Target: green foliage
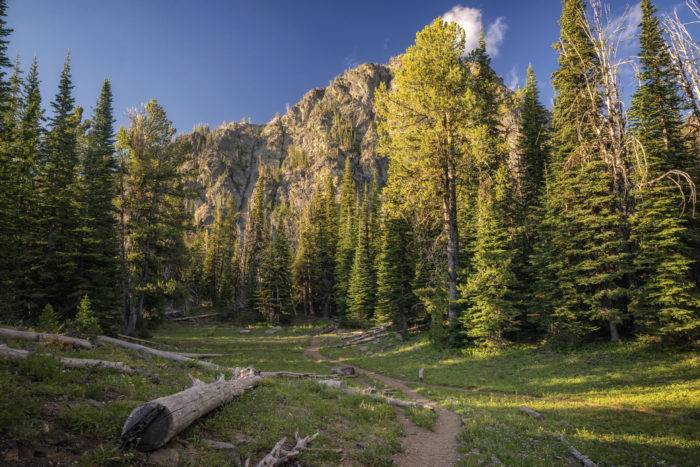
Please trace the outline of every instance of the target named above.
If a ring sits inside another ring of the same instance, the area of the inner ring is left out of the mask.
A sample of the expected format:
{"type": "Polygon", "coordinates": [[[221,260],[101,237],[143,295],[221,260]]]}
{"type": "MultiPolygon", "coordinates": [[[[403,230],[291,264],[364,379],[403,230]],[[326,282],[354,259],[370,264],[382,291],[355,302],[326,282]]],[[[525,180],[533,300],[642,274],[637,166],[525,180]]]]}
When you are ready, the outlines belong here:
{"type": "Polygon", "coordinates": [[[335,294],[338,314],[342,317],[346,315],[347,309],[347,298],[349,281],[355,252],[357,224],[356,208],[357,188],[352,172],[351,159],[346,157],[342,181],[340,187],[337,244],[335,263],[335,277],[336,281],[335,294]]]}
{"type": "Polygon", "coordinates": [[[349,318],[358,323],[367,323],[372,319],[375,301],[375,279],[373,273],[373,264],[370,249],[369,217],[370,213],[370,201],[367,186],[365,185],[364,195],[359,211],[358,229],[356,237],[357,241],[348,287],[347,311],[349,318]]]}
{"type": "Polygon", "coordinates": [[[514,293],[517,289],[517,278],[514,272],[514,261],[517,256],[517,246],[514,240],[513,229],[508,223],[512,216],[514,194],[506,164],[502,164],[493,181],[485,179],[480,185],[477,203],[476,237],[473,262],[473,271],[465,285],[464,296],[468,299],[469,305],[462,319],[467,336],[482,344],[493,345],[503,345],[507,334],[512,333],[518,329],[518,311],[515,305],[514,293]]]}
{"type": "Polygon", "coordinates": [[[48,382],[57,380],[62,370],[62,365],[57,359],[49,355],[31,354],[25,359],[20,361],[19,366],[19,372],[33,381],[40,382],[48,382]]]}
{"type": "Polygon", "coordinates": [[[290,249],[285,227],[283,222],[279,222],[278,226],[272,230],[272,238],[262,251],[259,269],[259,282],[256,288],[255,306],[256,312],[271,323],[288,322],[293,313],[291,262],[292,262],[290,249]]]}
{"type": "Polygon", "coordinates": [[[125,243],[130,247],[126,250],[125,267],[130,286],[125,321],[125,330],[132,333],[144,318],[156,319],[159,315],[166,299],[174,301],[180,299],[187,255],[184,236],[191,216],[185,207],[192,194],[188,187],[186,175],[182,168],[188,148],[182,141],[175,138],[175,130],[164,109],[154,100],[150,100],[142,111],[132,115],[129,128],[119,131],[117,145],[122,157],[123,190],[120,196],[121,214],[125,220],[121,227],[126,235],[125,243]]]}
{"type": "Polygon", "coordinates": [[[79,304],[75,318],[71,321],[70,325],[78,334],[89,336],[95,336],[101,334],[102,331],[99,320],[92,308],[91,302],[88,296],[84,295],[79,304]]]}
{"type": "Polygon", "coordinates": [[[388,215],[383,222],[381,246],[377,260],[377,297],[375,311],[375,320],[379,323],[391,322],[399,327],[405,335],[407,329],[408,321],[415,316],[415,310],[418,300],[413,291],[413,282],[415,271],[415,259],[412,253],[415,249],[412,239],[411,226],[405,219],[388,215]]]}
{"type": "Polygon", "coordinates": [[[635,247],[635,281],[631,304],[636,326],[640,333],[660,336],[666,339],[697,338],[700,332],[700,293],[691,275],[694,259],[689,236],[689,219],[681,214],[679,193],[674,181],[664,176],[669,170],[690,168],[689,156],[682,132],[681,103],[675,78],[674,65],[666,47],[660,22],[655,16],[655,9],[649,0],[641,2],[642,16],[640,42],[641,85],[633,97],[630,114],[632,131],[644,150],[646,164],[638,168],[635,195],[635,211],[632,217],[632,237],[635,247]]]}
{"type": "Polygon", "coordinates": [[[58,314],[55,310],[50,304],[46,304],[39,316],[38,323],[39,328],[45,331],[52,332],[56,332],[60,330],[62,326],[61,325],[60,318],[58,314]]]}

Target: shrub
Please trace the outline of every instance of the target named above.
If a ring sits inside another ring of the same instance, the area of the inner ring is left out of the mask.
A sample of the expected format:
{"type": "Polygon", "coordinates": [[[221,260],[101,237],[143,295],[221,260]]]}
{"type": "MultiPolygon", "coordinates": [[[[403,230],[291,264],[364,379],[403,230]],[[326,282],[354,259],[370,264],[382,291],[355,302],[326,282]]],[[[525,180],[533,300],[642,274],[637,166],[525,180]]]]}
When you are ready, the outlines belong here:
{"type": "Polygon", "coordinates": [[[49,355],[32,354],[20,362],[19,367],[19,372],[35,381],[55,381],[59,376],[62,369],[61,363],[55,358],[49,355]]]}
{"type": "Polygon", "coordinates": [[[62,326],[58,314],[52,306],[51,304],[47,304],[43,309],[40,315],[38,324],[40,329],[44,331],[55,332],[60,331],[62,326]]]}
{"type": "Polygon", "coordinates": [[[76,316],[72,323],[72,327],[77,333],[89,336],[94,336],[100,334],[102,331],[99,322],[92,309],[88,295],[84,295],[80,302],[76,316]]]}

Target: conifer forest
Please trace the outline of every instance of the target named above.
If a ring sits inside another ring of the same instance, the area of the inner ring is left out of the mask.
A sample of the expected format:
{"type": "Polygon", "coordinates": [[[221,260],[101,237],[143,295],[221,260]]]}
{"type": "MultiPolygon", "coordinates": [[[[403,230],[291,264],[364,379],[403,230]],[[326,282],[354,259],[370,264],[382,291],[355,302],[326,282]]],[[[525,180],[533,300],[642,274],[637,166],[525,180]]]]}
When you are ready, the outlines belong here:
{"type": "Polygon", "coordinates": [[[700,20],[700,3],[689,0],[670,13],[645,0],[637,4],[633,56],[620,45],[621,26],[603,0],[557,1],[559,35],[552,48],[558,67],[550,77],[529,66],[524,83],[511,88],[493,68],[490,41],[483,29],[474,47],[465,28],[444,14],[420,29],[409,47],[385,64],[356,64],[263,125],[244,121],[176,130],[164,105],[154,99],[130,110],[122,126],[111,79],[105,79],[88,109],[77,104],[76,91],[87,84],[73,79],[74,54],[67,52],[54,94],[42,95],[43,64],[36,58],[10,55],[13,0],[0,2],[0,465],[698,465],[700,461],[700,119],[700,46],[692,26],[700,20]],[[553,100],[545,102],[541,91],[552,86],[553,100]]]}

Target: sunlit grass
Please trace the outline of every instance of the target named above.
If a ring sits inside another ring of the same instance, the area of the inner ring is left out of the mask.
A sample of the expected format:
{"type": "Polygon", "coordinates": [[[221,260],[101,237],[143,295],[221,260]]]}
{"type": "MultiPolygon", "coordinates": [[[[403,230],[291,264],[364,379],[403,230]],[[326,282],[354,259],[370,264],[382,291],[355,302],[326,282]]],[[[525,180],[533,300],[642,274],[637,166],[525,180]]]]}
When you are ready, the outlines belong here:
{"type": "MultiPolygon", "coordinates": [[[[558,352],[532,345],[515,346],[497,350],[476,350],[454,351],[434,349],[424,338],[415,338],[404,343],[393,340],[346,348],[326,347],[323,352],[332,357],[409,381],[423,394],[460,414],[465,422],[461,442],[465,465],[494,464],[494,458],[508,465],[568,465],[568,449],[560,440],[561,436],[601,465],[698,465],[700,461],[700,367],[696,354],[690,350],[649,347],[637,342],[619,344],[591,344],[572,350],[558,352]],[[545,415],[544,421],[540,422],[522,413],[519,409],[523,404],[545,415]],[[425,385],[418,381],[418,368],[425,368],[425,385]]],[[[333,344],[338,338],[326,335],[325,344],[333,344]]]]}

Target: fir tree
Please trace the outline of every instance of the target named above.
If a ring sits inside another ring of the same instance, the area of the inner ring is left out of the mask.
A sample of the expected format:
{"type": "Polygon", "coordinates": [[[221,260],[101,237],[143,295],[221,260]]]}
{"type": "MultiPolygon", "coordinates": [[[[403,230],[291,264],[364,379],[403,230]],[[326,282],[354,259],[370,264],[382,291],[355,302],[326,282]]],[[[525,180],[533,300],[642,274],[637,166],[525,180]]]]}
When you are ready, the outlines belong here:
{"type": "Polygon", "coordinates": [[[322,216],[319,220],[320,224],[320,238],[318,266],[320,273],[320,279],[319,288],[321,292],[320,300],[323,316],[327,318],[331,315],[336,306],[335,293],[336,282],[335,277],[335,261],[337,252],[338,236],[338,207],[335,200],[335,196],[332,178],[332,173],[326,177],[323,199],[323,208],[321,212],[322,216]]]}
{"type": "Polygon", "coordinates": [[[192,197],[186,183],[186,175],[181,168],[188,148],[175,138],[175,130],[163,108],[153,99],[147,103],[143,111],[132,115],[129,128],[119,132],[116,145],[124,154],[128,168],[124,174],[124,185],[121,208],[125,219],[123,227],[126,263],[129,294],[125,311],[124,328],[127,333],[133,332],[137,326],[142,326],[144,318],[155,318],[159,316],[167,300],[176,299],[181,289],[186,257],[184,235],[188,226],[189,214],[184,204],[192,197]]]}
{"type": "MultiPolygon", "coordinates": [[[[10,88],[6,78],[7,74],[6,70],[11,67],[11,63],[7,54],[9,43],[8,37],[10,36],[13,31],[7,25],[6,17],[7,7],[6,0],[0,0],[0,115],[4,115],[6,110],[6,106],[9,98],[10,88]]],[[[1,121],[0,124],[0,135],[4,135],[4,127],[1,121]]]]}
{"type": "Polygon", "coordinates": [[[552,198],[545,203],[550,209],[545,214],[547,224],[552,227],[551,238],[540,239],[548,245],[546,254],[555,256],[560,267],[556,272],[557,287],[560,292],[546,312],[551,336],[562,341],[574,341],[602,324],[607,324],[611,340],[618,340],[617,326],[625,316],[626,281],[629,270],[628,246],[626,236],[626,220],[613,186],[611,174],[607,165],[600,156],[594,130],[600,114],[600,96],[589,96],[590,81],[599,79],[597,58],[585,28],[585,6],[582,0],[565,0],[561,20],[561,37],[559,46],[559,67],[553,79],[556,95],[552,124],[552,161],[548,169],[552,171],[553,182],[547,193],[552,198]]]}
{"type": "Polygon", "coordinates": [[[412,241],[412,233],[410,224],[404,219],[400,217],[388,216],[383,223],[380,247],[377,260],[377,294],[375,312],[375,320],[379,323],[390,322],[399,327],[402,333],[406,334],[409,320],[413,317],[418,300],[413,291],[413,282],[415,271],[415,257],[413,253],[415,246],[412,241]]]}
{"type": "Polygon", "coordinates": [[[700,328],[700,297],[691,277],[693,260],[688,242],[688,220],[681,215],[677,188],[673,181],[663,177],[669,170],[689,167],[689,157],[682,133],[681,103],[674,74],[674,66],[666,46],[660,21],[655,15],[656,10],[650,0],[641,0],[642,19],[640,29],[640,86],[633,97],[630,115],[633,133],[643,148],[646,162],[638,171],[635,212],[632,219],[632,238],[635,243],[635,265],[636,280],[631,307],[637,329],[642,333],[656,335],[666,338],[696,337],[700,328]]]}
{"type": "Polygon", "coordinates": [[[272,239],[262,251],[259,273],[259,283],[256,289],[256,311],[270,323],[288,322],[293,313],[291,265],[291,256],[287,234],[282,221],[272,230],[272,239]]]}
{"type": "Polygon", "coordinates": [[[353,262],[356,240],[356,229],[357,221],[355,209],[357,194],[357,188],[351,170],[351,161],[349,157],[345,161],[345,166],[340,191],[336,260],[335,274],[336,284],[335,294],[338,314],[344,316],[347,310],[347,297],[349,280],[353,262]]]}
{"type": "Polygon", "coordinates": [[[80,295],[90,295],[93,309],[103,329],[113,329],[118,326],[118,291],[115,287],[115,278],[119,276],[118,253],[118,240],[115,208],[113,202],[116,195],[116,181],[115,177],[116,163],[114,156],[114,124],[111,85],[109,81],[105,79],[90,124],[82,167],[82,176],[80,186],[80,231],[81,239],[75,288],[80,295]]]}
{"type": "Polygon", "coordinates": [[[255,307],[254,303],[258,278],[258,267],[261,254],[270,237],[269,212],[265,191],[267,176],[266,169],[262,166],[252,194],[243,237],[243,245],[241,267],[242,305],[247,309],[252,311],[255,307]]]}
{"type": "Polygon", "coordinates": [[[375,103],[381,151],[389,156],[389,164],[409,175],[401,179],[409,183],[401,188],[406,196],[420,198],[419,191],[429,193],[441,204],[445,245],[447,316],[454,329],[459,323],[460,308],[458,302],[459,240],[457,187],[461,182],[461,168],[467,156],[466,137],[463,124],[471,120],[472,103],[475,98],[468,86],[468,72],[462,60],[465,49],[464,31],[455,23],[448,23],[439,18],[416,35],[416,41],[401,58],[401,64],[392,81],[391,90],[381,85],[375,96],[375,103]]]}
{"type": "Polygon", "coordinates": [[[75,310],[80,297],[74,294],[76,266],[76,259],[79,243],[78,221],[79,215],[79,202],[78,179],[79,158],[77,144],[77,136],[81,118],[81,111],[75,108],[70,68],[70,59],[67,55],[59,82],[59,91],[52,103],[53,115],[50,121],[50,128],[46,135],[38,183],[42,225],[41,229],[44,236],[42,240],[43,254],[37,286],[43,293],[40,305],[51,302],[62,316],[69,316],[75,310]]]}
{"type": "Polygon", "coordinates": [[[365,184],[364,194],[359,211],[359,215],[357,235],[357,242],[348,288],[348,316],[358,322],[366,322],[371,319],[374,306],[374,283],[372,270],[373,266],[370,254],[369,217],[369,191],[365,184]]]}
{"type": "Polygon", "coordinates": [[[494,178],[486,177],[480,184],[477,205],[476,236],[472,272],[465,286],[464,294],[468,299],[470,305],[463,318],[466,334],[480,344],[499,345],[505,341],[507,334],[517,330],[519,313],[516,304],[517,277],[514,272],[514,261],[517,257],[512,227],[508,224],[512,214],[514,194],[507,166],[504,162],[496,172],[494,178]]]}

